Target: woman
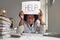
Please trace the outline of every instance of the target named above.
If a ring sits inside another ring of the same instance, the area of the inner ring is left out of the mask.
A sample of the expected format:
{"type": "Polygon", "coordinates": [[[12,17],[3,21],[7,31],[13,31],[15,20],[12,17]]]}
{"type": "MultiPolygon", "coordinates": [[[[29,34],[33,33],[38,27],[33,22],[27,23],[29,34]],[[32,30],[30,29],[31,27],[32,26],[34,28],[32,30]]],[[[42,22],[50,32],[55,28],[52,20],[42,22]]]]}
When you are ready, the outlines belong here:
{"type": "Polygon", "coordinates": [[[43,25],[42,17],[43,15],[41,9],[40,12],[38,16],[38,19],[40,23],[39,22],[39,27],[38,24],[37,20],[36,22],[35,19],[34,15],[29,14],[31,15],[27,15],[27,21],[25,23],[24,18],[24,12],[22,11],[20,11],[19,16],[21,19],[19,23],[18,31],[21,33],[23,32],[26,33],[40,33],[40,26],[43,25]],[[38,29],[38,30],[37,31],[37,29],[38,29]]]}

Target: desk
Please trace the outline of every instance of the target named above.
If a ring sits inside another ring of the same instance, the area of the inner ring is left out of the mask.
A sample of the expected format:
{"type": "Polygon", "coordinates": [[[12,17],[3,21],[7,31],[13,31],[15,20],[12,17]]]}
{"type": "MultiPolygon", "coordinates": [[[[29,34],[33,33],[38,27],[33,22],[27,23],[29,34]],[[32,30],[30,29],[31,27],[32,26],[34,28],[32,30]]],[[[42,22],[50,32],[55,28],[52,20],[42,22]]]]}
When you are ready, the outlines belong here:
{"type": "Polygon", "coordinates": [[[28,34],[26,33],[21,36],[22,37],[17,38],[5,37],[2,39],[0,39],[1,40],[60,40],[60,38],[51,37],[43,36],[41,35],[43,34],[28,34]]]}

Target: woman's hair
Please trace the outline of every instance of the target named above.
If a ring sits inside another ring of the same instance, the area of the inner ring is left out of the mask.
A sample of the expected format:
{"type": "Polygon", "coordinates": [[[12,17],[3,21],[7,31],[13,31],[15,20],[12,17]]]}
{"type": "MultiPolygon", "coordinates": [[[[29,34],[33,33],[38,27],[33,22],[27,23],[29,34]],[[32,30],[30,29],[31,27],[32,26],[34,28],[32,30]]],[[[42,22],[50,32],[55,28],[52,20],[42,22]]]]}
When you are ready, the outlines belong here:
{"type": "MultiPolygon", "coordinates": [[[[24,20],[27,21],[27,16],[29,15],[25,14],[24,16],[24,20]]],[[[33,15],[35,19],[35,22],[38,18],[38,15],[33,15]]]]}

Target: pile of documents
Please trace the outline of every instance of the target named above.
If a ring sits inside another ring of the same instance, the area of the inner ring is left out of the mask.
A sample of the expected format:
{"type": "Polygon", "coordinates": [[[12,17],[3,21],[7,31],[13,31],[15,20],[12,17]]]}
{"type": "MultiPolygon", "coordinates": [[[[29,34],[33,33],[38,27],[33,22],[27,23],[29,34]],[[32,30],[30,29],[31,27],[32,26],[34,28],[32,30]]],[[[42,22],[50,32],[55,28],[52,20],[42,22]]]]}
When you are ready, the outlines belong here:
{"type": "Polygon", "coordinates": [[[0,16],[0,36],[2,36],[6,35],[10,33],[10,29],[11,21],[6,17],[0,16]]]}

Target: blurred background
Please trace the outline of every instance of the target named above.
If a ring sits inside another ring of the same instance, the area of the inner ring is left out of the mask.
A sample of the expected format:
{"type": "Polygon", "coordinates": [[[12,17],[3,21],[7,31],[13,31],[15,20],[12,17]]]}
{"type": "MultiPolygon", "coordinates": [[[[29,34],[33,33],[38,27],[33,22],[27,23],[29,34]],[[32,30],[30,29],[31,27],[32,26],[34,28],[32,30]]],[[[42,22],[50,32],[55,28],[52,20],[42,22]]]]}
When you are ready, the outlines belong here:
{"type": "Polygon", "coordinates": [[[56,1],[52,0],[54,1],[50,0],[0,0],[0,12],[1,14],[1,9],[6,8],[7,14],[6,14],[8,18],[10,18],[14,20],[14,27],[17,27],[20,19],[18,15],[19,15],[19,11],[23,8],[21,8],[22,4],[22,1],[40,1],[41,3],[41,8],[43,11],[44,16],[43,17],[43,21],[46,23],[45,28],[46,29],[48,29],[48,32],[59,33],[60,33],[60,17],[59,19],[60,13],[60,3],[59,5],[60,1],[60,0],[54,0],[56,1]]]}

